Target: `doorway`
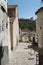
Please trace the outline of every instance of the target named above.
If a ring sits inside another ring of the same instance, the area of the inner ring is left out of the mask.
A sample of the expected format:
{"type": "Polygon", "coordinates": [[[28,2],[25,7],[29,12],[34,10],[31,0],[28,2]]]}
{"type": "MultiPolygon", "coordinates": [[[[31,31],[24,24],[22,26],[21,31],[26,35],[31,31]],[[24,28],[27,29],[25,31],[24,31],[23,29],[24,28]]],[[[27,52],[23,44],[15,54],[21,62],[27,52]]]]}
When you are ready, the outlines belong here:
{"type": "Polygon", "coordinates": [[[13,50],[13,22],[10,22],[10,33],[11,45],[11,50],[13,50]]]}

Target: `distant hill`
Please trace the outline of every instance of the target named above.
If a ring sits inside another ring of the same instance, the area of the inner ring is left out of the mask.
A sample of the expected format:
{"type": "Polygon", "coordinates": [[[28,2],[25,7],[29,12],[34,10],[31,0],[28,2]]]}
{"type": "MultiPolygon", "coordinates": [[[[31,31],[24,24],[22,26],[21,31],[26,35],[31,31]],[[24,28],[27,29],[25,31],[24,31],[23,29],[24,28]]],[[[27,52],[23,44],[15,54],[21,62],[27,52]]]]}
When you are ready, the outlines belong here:
{"type": "Polygon", "coordinates": [[[36,29],[36,24],[35,20],[27,19],[19,19],[19,26],[21,29],[25,29],[26,28],[32,31],[35,31],[36,29]]]}

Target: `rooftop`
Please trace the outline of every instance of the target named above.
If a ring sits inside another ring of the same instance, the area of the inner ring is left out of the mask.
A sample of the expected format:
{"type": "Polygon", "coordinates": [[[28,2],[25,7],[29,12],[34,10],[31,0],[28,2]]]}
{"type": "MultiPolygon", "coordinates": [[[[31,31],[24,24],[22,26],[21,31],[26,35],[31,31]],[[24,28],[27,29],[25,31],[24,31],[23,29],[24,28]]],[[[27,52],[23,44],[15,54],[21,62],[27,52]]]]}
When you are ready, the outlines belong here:
{"type": "Polygon", "coordinates": [[[6,7],[11,8],[15,8],[19,5],[9,5],[6,7]]]}
{"type": "Polygon", "coordinates": [[[37,15],[38,12],[42,10],[43,10],[43,7],[42,7],[38,9],[35,14],[37,15]]]}

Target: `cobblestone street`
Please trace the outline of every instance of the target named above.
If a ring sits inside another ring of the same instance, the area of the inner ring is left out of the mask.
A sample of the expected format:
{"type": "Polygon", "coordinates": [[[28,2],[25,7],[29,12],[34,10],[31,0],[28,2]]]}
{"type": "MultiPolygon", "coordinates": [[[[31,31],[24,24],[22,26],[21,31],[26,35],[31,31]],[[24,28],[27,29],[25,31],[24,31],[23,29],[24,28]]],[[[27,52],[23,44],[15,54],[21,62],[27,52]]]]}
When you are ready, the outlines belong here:
{"type": "Polygon", "coordinates": [[[9,64],[10,65],[35,65],[36,63],[36,55],[38,53],[31,48],[27,48],[29,44],[30,47],[31,43],[19,43],[18,47],[16,51],[12,51],[11,54],[11,58],[9,64]]]}

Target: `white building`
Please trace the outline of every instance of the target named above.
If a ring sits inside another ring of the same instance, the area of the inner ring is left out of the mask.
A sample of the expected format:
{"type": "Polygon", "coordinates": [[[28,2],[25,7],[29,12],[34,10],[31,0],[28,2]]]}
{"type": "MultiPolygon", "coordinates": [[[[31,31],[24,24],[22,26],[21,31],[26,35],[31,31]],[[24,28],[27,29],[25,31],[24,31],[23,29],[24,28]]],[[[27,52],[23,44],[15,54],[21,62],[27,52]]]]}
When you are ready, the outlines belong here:
{"type": "Polygon", "coordinates": [[[10,35],[11,46],[11,50],[15,50],[17,48],[19,41],[19,30],[18,17],[18,9],[17,5],[8,5],[8,14],[10,22],[9,20],[10,27],[10,31],[9,29],[10,35]]]}
{"type": "Polygon", "coordinates": [[[9,30],[9,20],[7,14],[7,0],[0,0],[0,46],[1,44],[4,51],[3,52],[3,57],[1,59],[1,65],[6,65],[6,64],[8,61],[10,54],[9,55],[10,51],[9,53],[10,49],[10,37],[9,33],[10,35],[9,30]]]}
{"type": "Polygon", "coordinates": [[[11,57],[10,58],[11,50],[15,50],[17,48],[19,41],[19,30],[18,17],[18,9],[17,5],[9,5],[8,7],[8,11],[7,8],[7,0],[0,0],[0,46],[1,44],[4,50],[3,55],[3,57],[1,59],[1,65],[6,65],[7,62],[11,57]],[[7,13],[8,13],[8,14],[7,15],[7,13]]]}

